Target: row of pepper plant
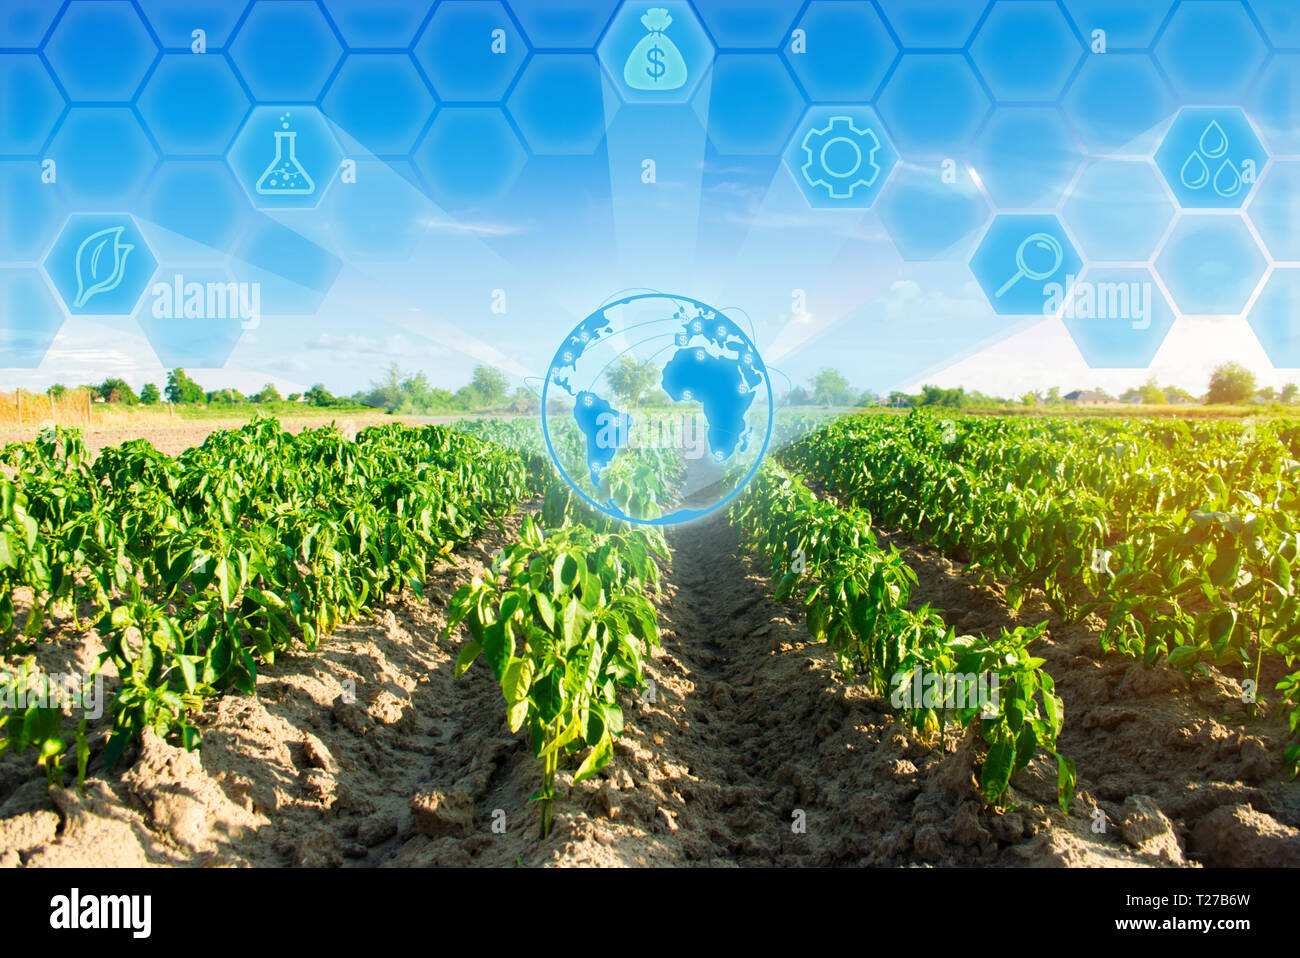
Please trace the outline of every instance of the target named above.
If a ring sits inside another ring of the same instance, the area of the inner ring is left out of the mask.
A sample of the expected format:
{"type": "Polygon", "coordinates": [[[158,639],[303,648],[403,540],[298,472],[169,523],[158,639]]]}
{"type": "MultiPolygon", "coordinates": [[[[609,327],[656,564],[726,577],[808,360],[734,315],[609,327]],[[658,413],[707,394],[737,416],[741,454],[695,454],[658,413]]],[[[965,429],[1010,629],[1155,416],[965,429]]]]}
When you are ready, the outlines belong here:
{"type": "Polygon", "coordinates": [[[1239,671],[1247,697],[1257,708],[1265,660],[1281,663],[1283,675],[1273,689],[1292,735],[1283,759],[1294,775],[1300,764],[1300,675],[1300,598],[1294,590],[1300,532],[1300,430],[1285,421],[1177,423],[940,417],[916,412],[906,417],[857,417],[813,432],[784,449],[783,459],[848,503],[867,509],[883,524],[900,528],[1002,579],[1014,608],[1034,589],[1068,622],[1096,613],[1104,622],[1102,645],[1156,666],[1159,661],[1189,673],[1215,666],[1239,671]]]}
{"type": "MultiPolygon", "coordinates": [[[[140,439],[104,451],[92,461],[79,434],[57,428],[0,450],[0,460],[16,474],[0,483],[0,655],[23,664],[7,681],[39,684],[30,656],[56,609],[66,610],[78,622],[93,622],[118,677],[106,757],[111,765],[147,726],[190,748],[199,738],[191,717],[205,700],[231,689],[254,692],[258,667],[299,644],[311,651],[322,635],[377,608],[387,596],[408,589],[420,595],[431,564],[509,513],[529,488],[525,458],[506,448],[438,426],[413,428],[391,423],[364,429],[352,441],[334,427],[289,434],[275,420],[260,416],[240,429],[213,433],[202,445],[170,458],[140,439]],[[20,589],[29,597],[21,633],[13,598],[20,589]]],[[[59,776],[68,738],[61,708],[39,703],[0,717],[0,751],[33,748],[53,780],[59,776]]],[[[76,735],[80,776],[85,771],[84,725],[76,735]]]]}

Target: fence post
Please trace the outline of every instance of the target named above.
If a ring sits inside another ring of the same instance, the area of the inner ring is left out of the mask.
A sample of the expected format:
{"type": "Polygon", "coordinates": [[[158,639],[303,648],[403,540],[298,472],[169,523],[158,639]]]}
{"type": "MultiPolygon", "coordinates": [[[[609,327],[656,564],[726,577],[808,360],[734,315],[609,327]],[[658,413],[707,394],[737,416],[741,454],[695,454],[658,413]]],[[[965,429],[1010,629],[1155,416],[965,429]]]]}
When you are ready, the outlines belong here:
{"type": "Polygon", "coordinates": [[[90,428],[92,420],[92,391],[88,390],[87,393],[86,422],[87,428],[90,428]]]}
{"type": "Polygon", "coordinates": [[[56,424],[55,405],[54,398],[52,392],[48,394],[51,422],[56,424]]]}
{"type": "Polygon", "coordinates": [[[20,427],[22,424],[22,391],[19,387],[16,391],[17,419],[20,427]]]}

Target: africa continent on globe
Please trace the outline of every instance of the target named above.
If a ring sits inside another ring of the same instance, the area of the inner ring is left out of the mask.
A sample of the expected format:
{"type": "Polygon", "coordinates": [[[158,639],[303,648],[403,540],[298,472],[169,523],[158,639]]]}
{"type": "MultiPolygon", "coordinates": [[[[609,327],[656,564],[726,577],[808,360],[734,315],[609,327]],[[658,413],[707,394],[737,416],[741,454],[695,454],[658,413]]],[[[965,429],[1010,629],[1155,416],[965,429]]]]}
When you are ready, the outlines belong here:
{"type": "Polygon", "coordinates": [[[705,514],[733,497],[755,471],[770,439],[773,402],[768,373],[747,332],[720,311],[687,297],[643,292],[619,299],[595,311],[572,331],[553,357],[543,391],[544,433],[555,463],[575,491],[592,505],[615,518],[654,524],[676,523],[705,514]]]}

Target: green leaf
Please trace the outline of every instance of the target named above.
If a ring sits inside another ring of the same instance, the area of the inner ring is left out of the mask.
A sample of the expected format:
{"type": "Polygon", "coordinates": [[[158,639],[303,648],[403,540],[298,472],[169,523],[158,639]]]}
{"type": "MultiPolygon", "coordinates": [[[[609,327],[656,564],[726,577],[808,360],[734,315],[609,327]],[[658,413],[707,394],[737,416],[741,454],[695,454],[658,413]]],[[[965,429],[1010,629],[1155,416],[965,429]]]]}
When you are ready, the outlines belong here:
{"type": "Polygon", "coordinates": [[[482,645],[476,640],[470,640],[462,649],[456,660],[454,671],[455,678],[459,678],[472,664],[482,650],[482,645]]]}
{"type": "Polygon", "coordinates": [[[576,772],[573,780],[575,784],[584,780],[595,774],[613,758],[613,739],[606,733],[586,756],[576,772]]]}
{"type": "Polygon", "coordinates": [[[1057,753],[1053,753],[1057,759],[1058,767],[1058,803],[1065,814],[1069,815],[1069,805],[1074,793],[1077,782],[1077,775],[1075,763],[1070,759],[1057,753]]]}
{"type": "Polygon", "coordinates": [[[996,804],[1008,787],[1014,760],[1014,751],[1008,737],[1002,736],[990,749],[985,759],[981,773],[981,783],[985,796],[990,803],[996,804]]]}

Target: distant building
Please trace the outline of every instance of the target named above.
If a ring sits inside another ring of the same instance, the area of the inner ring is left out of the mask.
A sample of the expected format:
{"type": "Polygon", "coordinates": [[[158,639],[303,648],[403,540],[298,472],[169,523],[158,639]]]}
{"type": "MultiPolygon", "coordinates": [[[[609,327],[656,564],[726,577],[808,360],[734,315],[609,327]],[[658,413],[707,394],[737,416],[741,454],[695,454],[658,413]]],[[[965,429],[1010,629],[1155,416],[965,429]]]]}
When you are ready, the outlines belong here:
{"type": "Polygon", "coordinates": [[[1117,401],[1103,393],[1090,390],[1076,390],[1067,394],[1063,397],[1066,402],[1076,405],[1091,406],[1116,404],[1117,401]]]}

